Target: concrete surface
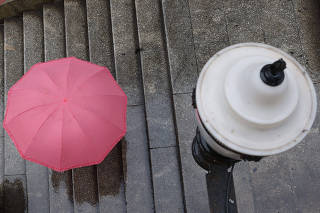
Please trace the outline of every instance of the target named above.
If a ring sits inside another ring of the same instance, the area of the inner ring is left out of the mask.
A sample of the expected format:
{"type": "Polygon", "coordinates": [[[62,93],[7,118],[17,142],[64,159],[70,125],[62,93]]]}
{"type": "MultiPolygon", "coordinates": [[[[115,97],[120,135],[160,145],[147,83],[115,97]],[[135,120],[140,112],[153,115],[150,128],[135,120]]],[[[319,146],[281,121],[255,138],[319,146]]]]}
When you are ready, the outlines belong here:
{"type": "MultiPolygon", "coordinates": [[[[193,110],[191,103],[191,92],[195,85],[199,73],[207,60],[219,50],[229,45],[241,42],[262,42],[279,47],[295,57],[306,67],[319,91],[320,27],[320,4],[318,0],[151,0],[60,0],[53,4],[45,4],[41,10],[25,13],[18,17],[7,19],[0,23],[0,88],[2,100],[0,106],[0,110],[3,114],[7,90],[35,63],[67,56],[74,56],[108,67],[128,96],[128,130],[126,136],[100,165],[71,170],[63,173],[58,173],[44,167],[22,160],[7,134],[1,131],[0,156],[0,211],[13,212],[147,212],[180,212],[197,213],[210,212],[204,171],[197,166],[191,155],[191,145],[195,129],[193,110]]],[[[311,132],[301,144],[288,152],[264,159],[259,163],[245,162],[238,163],[234,170],[234,182],[239,213],[316,213],[320,212],[319,198],[320,194],[320,150],[319,115],[316,120],[311,132]]]]}
{"type": "Polygon", "coordinates": [[[0,19],[7,18],[19,15],[24,11],[28,11],[38,9],[42,7],[42,4],[52,2],[55,0],[28,0],[28,2],[26,2],[23,0],[1,0],[0,3],[0,19]]]}

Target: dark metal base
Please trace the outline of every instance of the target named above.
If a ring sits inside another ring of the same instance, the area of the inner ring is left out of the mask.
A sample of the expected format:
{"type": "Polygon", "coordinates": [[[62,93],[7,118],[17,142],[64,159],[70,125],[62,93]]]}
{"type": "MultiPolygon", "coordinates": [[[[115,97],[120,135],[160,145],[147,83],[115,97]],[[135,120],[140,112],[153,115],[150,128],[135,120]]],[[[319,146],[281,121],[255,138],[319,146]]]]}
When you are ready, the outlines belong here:
{"type": "MultiPolygon", "coordinates": [[[[233,174],[232,174],[234,165],[240,161],[225,157],[221,155],[215,151],[207,144],[206,140],[202,137],[198,128],[197,128],[195,137],[192,144],[192,153],[193,157],[197,164],[208,172],[206,176],[208,191],[209,202],[211,210],[211,212],[228,213],[237,213],[237,208],[233,182],[233,174]]],[[[263,157],[255,156],[241,155],[241,159],[245,161],[258,161],[263,157]]]]}
{"type": "Polygon", "coordinates": [[[208,190],[209,203],[210,207],[210,212],[229,213],[237,213],[237,206],[234,186],[233,179],[232,169],[228,166],[224,165],[214,165],[212,171],[206,175],[207,186],[208,190]]]}
{"type": "Polygon", "coordinates": [[[224,165],[231,167],[234,163],[238,162],[239,161],[233,159],[222,156],[211,148],[210,147],[205,140],[201,135],[199,129],[197,128],[195,137],[192,144],[192,151],[193,157],[199,166],[208,171],[210,171],[211,170],[213,165],[219,164],[224,165]]]}
{"type": "Polygon", "coordinates": [[[209,146],[201,135],[199,129],[197,129],[195,137],[192,144],[192,153],[195,160],[199,166],[208,171],[208,173],[206,176],[210,209],[211,212],[228,213],[237,213],[237,208],[233,182],[233,177],[232,173],[233,167],[237,161],[233,159],[227,158],[219,154],[209,147],[209,146]]]}

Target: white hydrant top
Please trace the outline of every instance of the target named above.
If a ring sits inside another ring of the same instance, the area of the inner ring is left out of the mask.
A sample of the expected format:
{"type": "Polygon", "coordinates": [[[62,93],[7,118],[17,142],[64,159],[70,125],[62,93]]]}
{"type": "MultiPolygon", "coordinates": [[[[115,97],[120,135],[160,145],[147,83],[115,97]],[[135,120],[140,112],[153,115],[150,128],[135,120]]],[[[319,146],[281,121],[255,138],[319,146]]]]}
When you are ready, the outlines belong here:
{"type": "Polygon", "coordinates": [[[292,57],[286,53],[278,49],[268,45],[256,43],[244,43],[231,46],[220,51],[211,58],[204,67],[198,80],[196,91],[196,103],[201,120],[208,131],[225,146],[237,152],[249,155],[260,156],[264,156],[276,154],[287,150],[293,147],[301,141],[306,135],[310,129],[315,118],[317,105],[315,90],[313,84],[304,68],[292,57]],[[284,67],[283,68],[284,79],[276,85],[269,85],[262,80],[261,75],[261,71],[264,66],[273,63],[283,58],[284,67]]]}

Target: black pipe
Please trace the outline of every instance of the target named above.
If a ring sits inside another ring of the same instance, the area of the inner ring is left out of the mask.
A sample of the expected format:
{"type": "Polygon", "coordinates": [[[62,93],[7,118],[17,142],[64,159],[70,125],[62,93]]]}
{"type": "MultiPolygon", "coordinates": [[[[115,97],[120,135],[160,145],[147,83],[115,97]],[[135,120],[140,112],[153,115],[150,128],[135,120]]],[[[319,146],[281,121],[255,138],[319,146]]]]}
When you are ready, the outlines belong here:
{"type": "Polygon", "coordinates": [[[195,160],[199,166],[208,171],[206,177],[210,209],[210,212],[227,213],[237,213],[236,197],[235,196],[234,188],[232,171],[234,166],[237,161],[220,155],[212,149],[209,146],[201,135],[199,130],[197,127],[196,135],[193,141],[192,146],[192,153],[195,160]]]}
{"type": "Polygon", "coordinates": [[[211,171],[206,175],[207,186],[208,190],[209,203],[210,207],[210,212],[217,213],[238,213],[237,208],[235,192],[233,180],[233,164],[230,168],[230,164],[218,164],[213,166],[211,171]]]}

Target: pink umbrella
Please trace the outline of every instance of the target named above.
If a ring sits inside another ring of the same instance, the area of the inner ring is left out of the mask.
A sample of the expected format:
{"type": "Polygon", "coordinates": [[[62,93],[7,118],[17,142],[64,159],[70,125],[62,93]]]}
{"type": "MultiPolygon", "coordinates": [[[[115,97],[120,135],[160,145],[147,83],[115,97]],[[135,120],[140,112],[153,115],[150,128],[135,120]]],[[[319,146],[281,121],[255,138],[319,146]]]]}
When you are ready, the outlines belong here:
{"type": "Polygon", "coordinates": [[[127,97],[112,76],[107,68],[71,57],[34,65],[9,91],[5,117],[3,125],[23,158],[43,165],[58,171],[62,171],[78,167],[87,166],[100,163],[125,134],[126,130],[126,117],[127,97]]]}

